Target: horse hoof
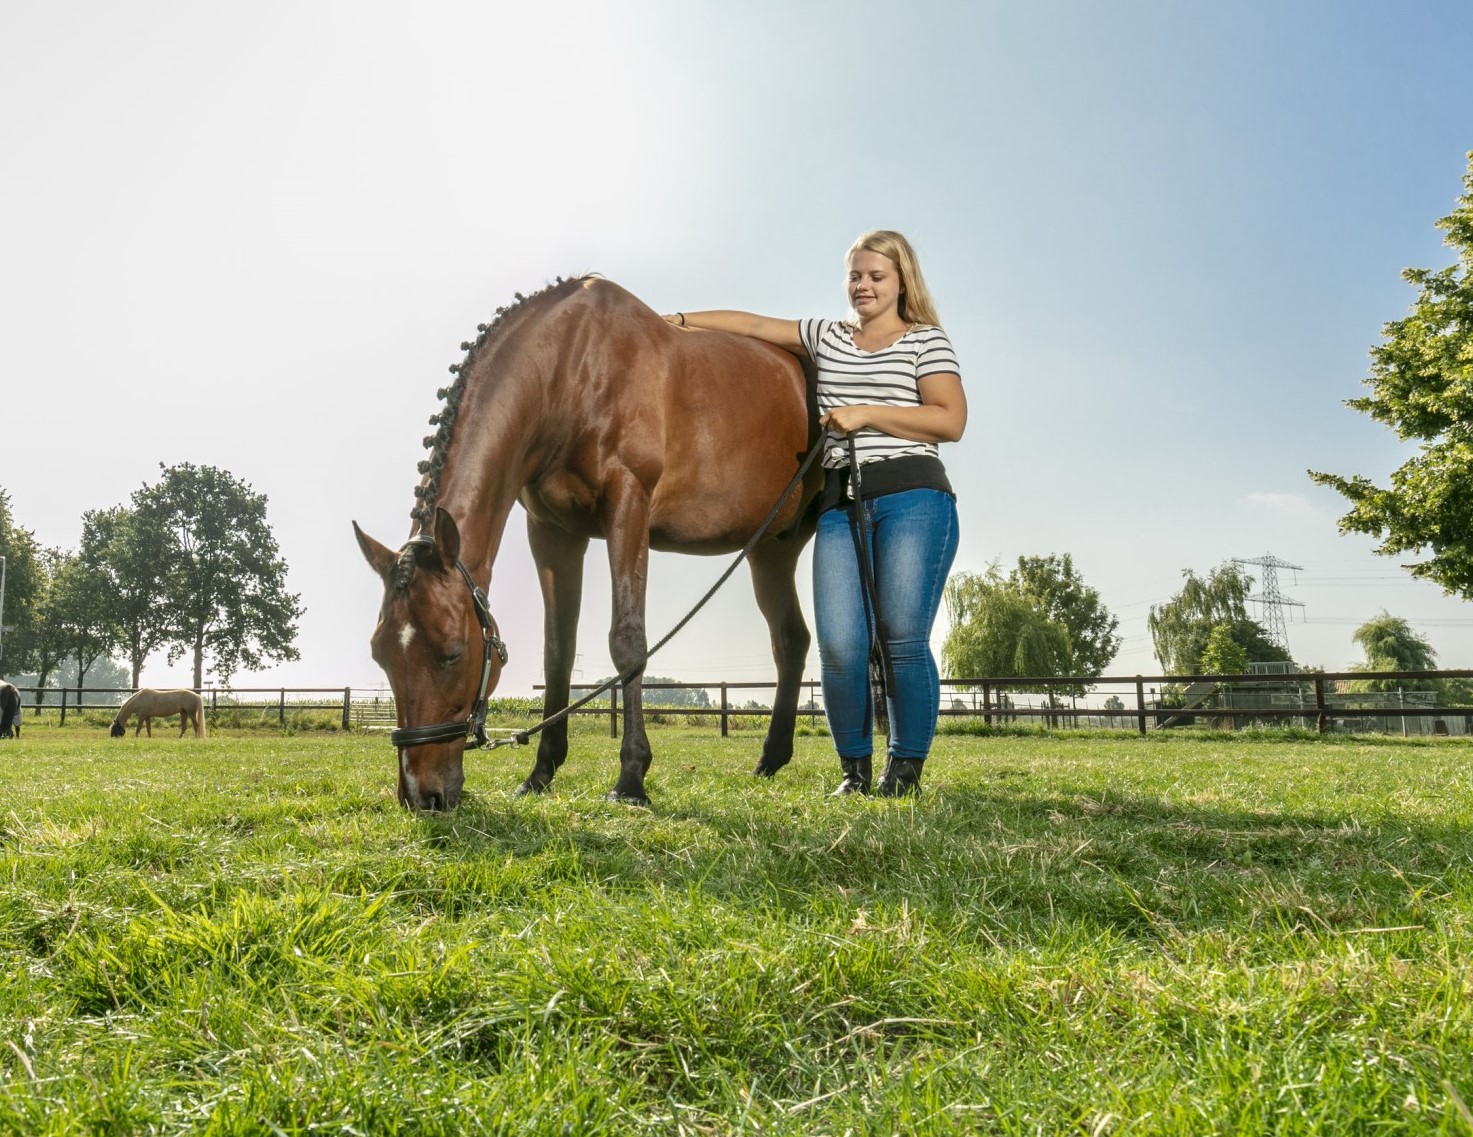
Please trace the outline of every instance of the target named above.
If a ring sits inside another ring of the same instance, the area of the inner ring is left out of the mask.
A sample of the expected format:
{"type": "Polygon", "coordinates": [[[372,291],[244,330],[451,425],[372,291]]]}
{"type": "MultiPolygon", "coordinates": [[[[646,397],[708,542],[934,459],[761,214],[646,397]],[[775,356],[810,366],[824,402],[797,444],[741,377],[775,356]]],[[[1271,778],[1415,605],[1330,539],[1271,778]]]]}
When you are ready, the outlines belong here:
{"type": "Polygon", "coordinates": [[[778,763],[774,764],[770,763],[766,760],[761,760],[757,765],[752,772],[752,776],[756,777],[769,778],[774,777],[786,763],[778,763]]]}
{"type": "Polygon", "coordinates": [[[533,795],[539,795],[547,792],[549,788],[547,785],[540,785],[529,779],[519,785],[514,792],[514,797],[519,797],[533,795]]]}
{"type": "Polygon", "coordinates": [[[606,797],[607,802],[646,808],[650,805],[649,797],[642,795],[626,794],[616,790],[611,790],[606,797]]]}

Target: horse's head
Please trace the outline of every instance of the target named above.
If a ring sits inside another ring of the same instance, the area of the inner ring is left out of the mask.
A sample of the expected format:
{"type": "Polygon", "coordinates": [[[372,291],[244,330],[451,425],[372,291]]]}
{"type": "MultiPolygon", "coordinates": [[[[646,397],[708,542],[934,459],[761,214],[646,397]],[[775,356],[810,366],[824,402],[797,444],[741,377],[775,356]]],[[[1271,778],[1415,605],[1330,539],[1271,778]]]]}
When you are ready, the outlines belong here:
{"type": "Polygon", "coordinates": [[[125,736],[126,732],[125,726],[120,722],[115,720],[111,725],[109,732],[110,737],[117,738],[125,736]]]}
{"type": "Polygon", "coordinates": [[[402,804],[418,810],[448,810],[457,807],[464,781],[463,756],[469,722],[481,695],[484,672],[486,694],[495,688],[503,662],[500,641],[488,612],[476,610],[483,601],[460,562],[460,535],[454,520],[442,509],[436,510],[432,534],[414,538],[396,553],[353,526],[363,555],[385,583],[384,598],[371,642],[372,657],[385,671],[396,699],[399,729],[394,736],[399,758],[398,796],[402,804]]]}

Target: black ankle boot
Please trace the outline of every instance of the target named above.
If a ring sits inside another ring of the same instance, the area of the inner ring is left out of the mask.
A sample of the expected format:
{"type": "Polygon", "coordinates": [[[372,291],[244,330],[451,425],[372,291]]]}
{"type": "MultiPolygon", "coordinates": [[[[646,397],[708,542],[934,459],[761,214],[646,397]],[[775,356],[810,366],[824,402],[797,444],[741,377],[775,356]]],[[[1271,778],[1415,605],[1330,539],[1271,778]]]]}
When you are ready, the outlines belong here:
{"type": "Polygon", "coordinates": [[[911,759],[892,759],[888,761],[877,788],[878,797],[891,797],[920,796],[920,783],[923,760],[911,759]]]}
{"type": "Polygon", "coordinates": [[[839,786],[828,796],[847,796],[853,794],[869,795],[871,789],[872,771],[872,758],[867,757],[858,759],[840,759],[844,777],[839,786]]]}

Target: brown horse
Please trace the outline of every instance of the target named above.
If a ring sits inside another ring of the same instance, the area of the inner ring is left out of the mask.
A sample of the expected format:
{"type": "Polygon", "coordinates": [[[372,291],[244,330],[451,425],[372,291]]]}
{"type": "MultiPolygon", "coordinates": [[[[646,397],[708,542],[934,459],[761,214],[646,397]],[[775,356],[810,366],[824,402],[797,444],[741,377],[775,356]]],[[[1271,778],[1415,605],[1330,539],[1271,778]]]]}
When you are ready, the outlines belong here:
{"type": "Polygon", "coordinates": [[[205,737],[206,732],[202,697],[192,689],[172,689],[160,690],[144,688],[138,691],[122,704],[110,727],[111,738],[125,736],[127,722],[136,715],[135,738],[145,729],[151,739],[151,720],[155,717],[166,718],[178,714],[180,718],[180,738],[184,735],[188,726],[192,723],[196,737],[205,737]]]}
{"type": "MultiPolygon", "coordinates": [[[[609,649],[624,684],[624,733],[612,799],[647,805],[644,777],[652,757],[642,718],[640,674],[646,657],[645,596],[649,549],[714,555],[739,549],[758,530],[817,433],[808,411],[812,385],[796,356],[746,337],[675,328],[622,288],[598,277],[559,282],[504,310],[467,350],[430,439],[414,517],[417,532],[397,553],[354,528],[362,552],[386,586],[371,646],[395,693],[398,711],[399,799],[415,809],[454,809],[461,795],[467,722],[499,677],[504,651],[475,580],[489,582],[511,508],[520,499],[543,596],[545,715],[567,707],[581,598],[583,561],[590,537],[605,539],[614,590],[609,649]]],[[[769,627],[778,676],[773,713],[756,774],[771,775],[790,760],[801,676],[810,640],[793,579],[799,554],[815,526],[809,506],[822,478],[815,467],[748,556],[755,596],[769,627]]],[[[534,767],[517,792],[545,792],[568,752],[565,718],[542,731],[534,767]]]]}

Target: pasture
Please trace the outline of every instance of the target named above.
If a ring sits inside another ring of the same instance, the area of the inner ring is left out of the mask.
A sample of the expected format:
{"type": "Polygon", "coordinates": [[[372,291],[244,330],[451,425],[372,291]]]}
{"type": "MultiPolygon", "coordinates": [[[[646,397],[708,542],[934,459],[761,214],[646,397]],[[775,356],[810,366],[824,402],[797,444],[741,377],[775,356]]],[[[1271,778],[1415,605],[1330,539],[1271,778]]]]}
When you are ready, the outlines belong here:
{"type": "Polygon", "coordinates": [[[469,755],[463,807],[449,818],[411,816],[395,803],[393,753],[381,734],[288,734],[109,740],[101,729],[39,728],[2,744],[0,1131],[20,1133],[391,1134],[1469,1133],[1473,1095],[1473,746],[1463,741],[1252,736],[950,735],[939,738],[919,803],[825,798],[838,776],[827,738],[799,737],[795,762],[772,781],[750,779],[758,735],[656,727],[649,811],[603,801],[618,765],[603,723],[575,724],[570,757],[549,797],[512,799],[532,760],[527,749],[469,755]]]}

